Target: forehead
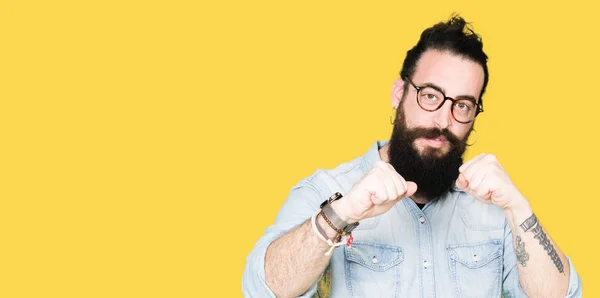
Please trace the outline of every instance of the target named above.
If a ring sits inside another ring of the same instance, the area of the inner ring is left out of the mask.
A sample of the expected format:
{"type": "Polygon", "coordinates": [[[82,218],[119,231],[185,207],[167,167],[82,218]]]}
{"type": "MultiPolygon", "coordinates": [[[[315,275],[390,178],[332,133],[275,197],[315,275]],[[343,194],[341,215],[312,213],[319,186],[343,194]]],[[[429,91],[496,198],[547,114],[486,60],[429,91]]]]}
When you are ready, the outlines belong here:
{"type": "Polygon", "coordinates": [[[421,57],[417,63],[415,73],[412,79],[416,85],[421,85],[426,83],[430,83],[439,86],[445,90],[446,96],[453,97],[464,95],[470,95],[478,99],[483,86],[484,78],[483,68],[477,63],[468,59],[446,51],[428,50],[421,57]]]}

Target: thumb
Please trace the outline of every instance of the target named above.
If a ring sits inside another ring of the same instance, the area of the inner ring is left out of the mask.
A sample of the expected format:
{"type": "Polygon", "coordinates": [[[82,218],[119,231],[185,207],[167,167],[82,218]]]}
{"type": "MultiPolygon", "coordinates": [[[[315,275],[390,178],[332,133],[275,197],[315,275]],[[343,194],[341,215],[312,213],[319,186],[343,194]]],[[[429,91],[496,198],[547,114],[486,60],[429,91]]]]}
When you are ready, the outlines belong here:
{"type": "Polygon", "coordinates": [[[456,186],[462,190],[464,190],[468,187],[469,183],[468,182],[462,173],[461,173],[456,181],[456,186]]]}
{"type": "Polygon", "coordinates": [[[417,191],[417,187],[418,188],[416,183],[411,181],[406,181],[407,191],[404,193],[406,194],[402,197],[405,197],[411,196],[417,191]]]}

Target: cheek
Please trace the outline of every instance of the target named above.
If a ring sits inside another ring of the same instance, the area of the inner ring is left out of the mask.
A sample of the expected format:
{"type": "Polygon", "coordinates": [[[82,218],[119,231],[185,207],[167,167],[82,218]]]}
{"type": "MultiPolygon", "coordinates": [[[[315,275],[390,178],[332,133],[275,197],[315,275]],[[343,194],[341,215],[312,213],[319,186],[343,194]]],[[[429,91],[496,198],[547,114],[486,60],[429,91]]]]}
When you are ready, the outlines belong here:
{"type": "Polygon", "coordinates": [[[433,113],[428,112],[423,110],[417,105],[416,101],[406,101],[405,99],[403,108],[404,112],[404,116],[405,122],[408,128],[421,127],[429,127],[433,126],[433,113]]]}
{"type": "Polygon", "coordinates": [[[450,128],[450,130],[451,132],[460,139],[463,140],[465,140],[468,136],[470,128],[470,126],[466,126],[462,124],[460,124],[450,128]]]}

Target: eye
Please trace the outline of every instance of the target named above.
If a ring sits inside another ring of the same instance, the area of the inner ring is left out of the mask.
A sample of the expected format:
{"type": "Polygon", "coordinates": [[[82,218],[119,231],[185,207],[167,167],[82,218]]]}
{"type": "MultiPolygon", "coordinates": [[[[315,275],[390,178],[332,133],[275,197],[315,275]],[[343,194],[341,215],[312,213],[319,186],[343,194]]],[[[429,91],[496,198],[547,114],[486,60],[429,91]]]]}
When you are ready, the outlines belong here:
{"type": "Polygon", "coordinates": [[[464,102],[457,102],[454,106],[462,111],[467,111],[467,112],[471,110],[472,109],[471,104],[468,104],[464,102]]]}
{"type": "Polygon", "coordinates": [[[444,98],[443,94],[437,90],[433,88],[429,87],[425,87],[421,89],[420,88],[418,95],[418,99],[420,103],[420,104],[427,105],[429,109],[430,108],[434,108],[442,102],[444,98]]]}
{"type": "Polygon", "coordinates": [[[424,94],[423,96],[426,101],[429,101],[433,102],[438,101],[438,96],[435,94],[429,93],[424,94]]]}

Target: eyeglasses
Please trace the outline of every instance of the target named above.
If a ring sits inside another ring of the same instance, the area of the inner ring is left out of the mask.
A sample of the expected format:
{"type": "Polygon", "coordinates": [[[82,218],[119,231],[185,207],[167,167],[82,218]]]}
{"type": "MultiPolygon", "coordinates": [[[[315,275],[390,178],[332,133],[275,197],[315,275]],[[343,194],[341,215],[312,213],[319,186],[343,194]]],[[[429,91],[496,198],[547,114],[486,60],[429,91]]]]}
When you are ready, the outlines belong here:
{"type": "Polygon", "coordinates": [[[459,98],[455,99],[450,97],[446,97],[444,93],[437,87],[428,85],[420,86],[416,86],[410,79],[405,78],[417,91],[417,102],[421,109],[429,112],[433,112],[441,108],[448,99],[452,102],[451,111],[452,116],[457,122],[465,124],[472,122],[479,113],[483,112],[483,108],[482,104],[478,104],[473,98],[459,98]]]}

